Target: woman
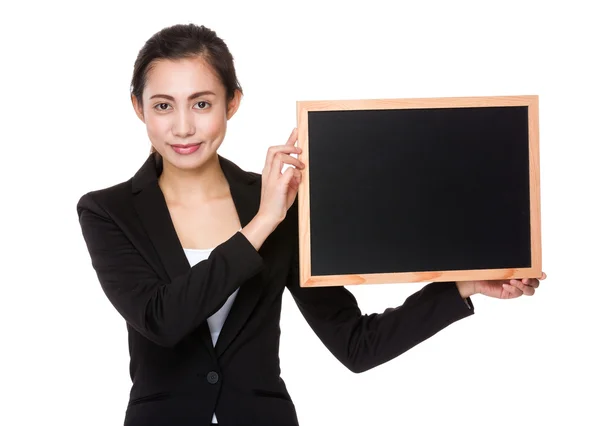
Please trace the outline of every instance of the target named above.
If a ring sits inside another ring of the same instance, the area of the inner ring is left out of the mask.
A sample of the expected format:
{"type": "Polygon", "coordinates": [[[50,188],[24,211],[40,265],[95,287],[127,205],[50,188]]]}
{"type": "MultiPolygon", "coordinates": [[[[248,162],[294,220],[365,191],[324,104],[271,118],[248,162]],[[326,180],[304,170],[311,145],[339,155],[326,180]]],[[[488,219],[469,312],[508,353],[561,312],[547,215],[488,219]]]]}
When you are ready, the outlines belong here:
{"type": "Polygon", "coordinates": [[[295,129],[286,144],[270,147],[262,174],[243,171],[233,163],[217,154],[226,132],[227,121],[236,113],[242,94],[231,55],[223,41],[210,29],[189,24],[166,28],[150,38],[140,52],[134,66],[131,97],[136,114],[144,122],[153,148],[148,158],[131,180],[83,195],[77,206],[82,232],[102,288],[127,325],[129,336],[130,372],[133,383],[125,416],[125,425],[198,425],[214,423],[225,425],[298,425],[295,409],[280,374],[278,354],[282,292],[287,287],[311,327],[335,357],[353,372],[360,373],[390,360],[459,319],[473,314],[470,296],[476,292],[501,299],[533,294],[540,282],[536,279],[431,283],[407,299],[403,305],[379,314],[362,315],[354,296],[344,287],[300,288],[298,269],[298,210],[295,202],[304,164],[292,155],[300,153],[295,129]],[[292,166],[281,174],[284,163],[292,166]]]}

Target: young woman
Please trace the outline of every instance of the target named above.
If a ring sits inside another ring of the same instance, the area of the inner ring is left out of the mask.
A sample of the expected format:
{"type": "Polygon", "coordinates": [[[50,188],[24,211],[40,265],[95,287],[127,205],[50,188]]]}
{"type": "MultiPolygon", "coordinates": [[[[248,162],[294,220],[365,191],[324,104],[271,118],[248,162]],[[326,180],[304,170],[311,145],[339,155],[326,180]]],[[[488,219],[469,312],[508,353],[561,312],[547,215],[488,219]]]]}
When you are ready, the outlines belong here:
{"type": "Polygon", "coordinates": [[[86,193],[78,202],[77,209],[84,238],[103,291],[126,322],[129,335],[130,373],[133,383],[125,415],[125,425],[133,426],[234,425],[298,425],[296,411],[280,375],[278,351],[282,294],[286,286],[309,324],[333,355],[353,372],[362,372],[389,361],[454,322],[474,313],[469,296],[478,293],[503,299],[533,294],[540,281],[536,279],[431,283],[409,297],[404,304],[379,314],[362,315],[354,296],[344,287],[300,288],[298,268],[298,210],[295,202],[304,164],[292,155],[300,153],[295,129],[286,143],[269,148],[261,175],[243,170],[217,153],[225,137],[227,122],[237,111],[242,94],[231,55],[223,41],[210,29],[189,24],[165,28],[150,38],[139,53],[133,72],[131,98],[136,114],[145,124],[153,148],[148,158],[131,179],[111,187],[86,193]],[[292,166],[282,173],[284,163],[292,166]]]}

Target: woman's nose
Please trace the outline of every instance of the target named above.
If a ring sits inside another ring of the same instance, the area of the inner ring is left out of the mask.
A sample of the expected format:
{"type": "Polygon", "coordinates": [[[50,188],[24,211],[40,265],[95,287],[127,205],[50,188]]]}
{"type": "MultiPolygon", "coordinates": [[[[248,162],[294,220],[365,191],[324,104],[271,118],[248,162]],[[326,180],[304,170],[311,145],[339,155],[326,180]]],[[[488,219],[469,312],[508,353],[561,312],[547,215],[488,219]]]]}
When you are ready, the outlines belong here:
{"type": "Polygon", "coordinates": [[[180,111],[176,117],[175,123],[173,125],[172,131],[175,136],[184,137],[195,134],[195,126],[193,117],[191,111],[180,111]]]}

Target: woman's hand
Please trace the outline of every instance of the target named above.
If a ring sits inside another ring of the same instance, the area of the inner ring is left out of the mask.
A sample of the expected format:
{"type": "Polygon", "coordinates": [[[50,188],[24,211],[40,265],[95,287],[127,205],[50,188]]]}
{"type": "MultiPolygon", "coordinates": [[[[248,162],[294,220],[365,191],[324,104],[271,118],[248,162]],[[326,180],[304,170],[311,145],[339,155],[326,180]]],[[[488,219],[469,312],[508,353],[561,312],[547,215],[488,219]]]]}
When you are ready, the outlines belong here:
{"type": "Polygon", "coordinates": [[[268,149],[266,161],[262,175],[262,182],[261,201],[258,214],[270,221],[273,221],[278,224],[285,218],[288,210],[295,200],[302,178],[302,174],[300,169],[304,169],[305,164],[293,157],[289,154],[299,154],[302,150],[295,146],[297,139],[297,130],[295,127],[285,145],[272,146],[268,149]],[[283,173],[281,173],[283,164],[289,164],[296,167],[290,167],[283,173]]]}
{"type": "Polygon", "coordinates": [[[538,278],[511,279],[491,280],[458,281],[457,286],[462,297],[465,298],[477,293],[496,298],[503,299],[510,299],[526,295],[530,296],[535,293],[535,289],[539,287],[539,281],[546,279],[546,274],[542,271],[542,277],[538,278]]]}

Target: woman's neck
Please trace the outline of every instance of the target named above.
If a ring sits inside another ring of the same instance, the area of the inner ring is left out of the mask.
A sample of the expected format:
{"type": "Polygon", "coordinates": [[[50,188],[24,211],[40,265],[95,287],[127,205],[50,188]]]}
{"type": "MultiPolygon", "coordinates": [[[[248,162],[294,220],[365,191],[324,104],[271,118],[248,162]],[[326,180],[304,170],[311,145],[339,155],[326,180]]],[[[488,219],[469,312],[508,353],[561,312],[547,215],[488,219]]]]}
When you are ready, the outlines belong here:
{"type": "Polygon", "coordinates": [[[210,159],[199,168],[192,170],[183,170],[175,167],[163,159],[163,170],[159,178],[159,185],[168,204],[184,204],[209,201],[217,198],[221,198],[225,195],[229,193],[229,186],[222,170],[216,154],[214,158],[210,159]]]}

